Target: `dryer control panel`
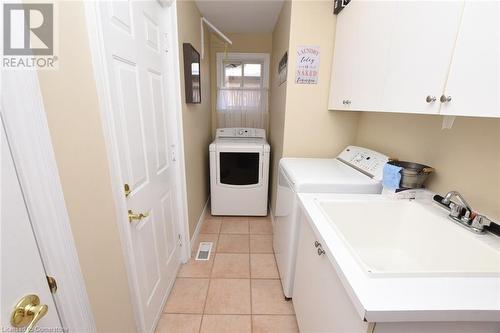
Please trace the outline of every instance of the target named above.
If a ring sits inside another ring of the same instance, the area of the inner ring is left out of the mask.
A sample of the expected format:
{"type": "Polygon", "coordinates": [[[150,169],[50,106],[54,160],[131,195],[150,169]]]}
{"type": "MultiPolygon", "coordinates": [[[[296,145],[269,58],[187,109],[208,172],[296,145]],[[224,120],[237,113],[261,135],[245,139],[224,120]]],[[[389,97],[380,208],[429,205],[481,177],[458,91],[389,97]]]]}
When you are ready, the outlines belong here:
{"type": "Polygon", "coordinates": [[[388,157],[382,154],[372,150],[366,148],[354,146],[348,146],[337,156],[337,160],[338,159],[347,164],[353,167],[377,180],[382,180],[383,172],[384,165],[388,162],[388,157]]]}
{"type": "Polygon", "coordinates": [[[219,128],[216,132],[216,138],[261,138],[266,139],[266,134],[264,129],[254,128],[219,128]]]}

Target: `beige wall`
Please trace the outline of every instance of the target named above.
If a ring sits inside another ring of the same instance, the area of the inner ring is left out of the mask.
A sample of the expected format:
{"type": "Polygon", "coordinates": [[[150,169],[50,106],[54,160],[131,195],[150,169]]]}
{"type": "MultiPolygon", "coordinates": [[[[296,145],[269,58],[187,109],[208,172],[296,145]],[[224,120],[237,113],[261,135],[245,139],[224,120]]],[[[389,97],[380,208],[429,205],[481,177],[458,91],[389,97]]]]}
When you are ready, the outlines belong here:
{"type": "Polygon", "coordinates": [[[216,54],[219,52],[264,53],[271,53],[272,49],[272,33],[224,33],[232,41],[232,45],[226,44],[214,34],[210,34],[210,69],[211,75],[212,125],[212,134],[214,134],[217,127],[216,102],[217,83],[216,60],[216,54]]]}
{"type": "Polygon", "coordinates": [[[283,157],[316,157],[335,156],[347,145],[354,141],[358,118],[356,113],[329,112],[327,106],[330,87],[331,66],[333,54],[336,16],[333,15],[333,1],[292,1],[291,18],[289,64],[290,71],[288,79],[284,138],[283,157]],[[320,63],[318,84],[294,84],[295,74],[296,48],[301,45],[314,45],[320,47],[320,63]]]}
{"type": "MultiPolygon", "coordinates": [[[[285,1],[282,8],[272,35],[272,48],[270,68],[270,87],[269,110],[269,128],[268,139],[271,145],[270,182],[270,192],[271,206],[274,210],[276,199],[277,175],[279,160],[282,156],[286,106],[287,86],[290,82],[285,82],[279,86],[278,70],[279,62],[282,57],[289,47],[291,10],[291,1],[285,1]]],[[[290,65],[288,71],[288,77],[290,77],[290,65]]]]}
{"type": "Polygon", "coordinates": [[[429,189],[443,194],[450,190],[459,190],[474,208],[500,221],[500,119],[457,117],[451,130],[442,130],[442,116],[398,114],[370,113],[366,112],[361,114],[356,140],[356,144],[374,149],[401,160],[409,160],[429,165],[436,168],[436,172],[427,183],[429,189]]]}
{"type": "Polygon", "coordinates": [[[103,333],[116,332],[136,332],[135,325],[123,255],[117,226],[105,145],[89,48],[83,3],[79,2],[60,2],[59,7],[59,71],[40,71],[39,76],[46,113],[72,230],[87,290],[98,331],[103,333]]]}
{"type": "Polygon", "coordinates": [[[190,235],[192,236],[209,194],[209,176],[208,147],[211,140],[211,115],[209,58],[210,60],[209,43],[209,35],[205,33],[205,57],[201,62],[201,78],[202,104],[185,104],[183,57],[182,43],[191,43],[196,50],[201,54],[200,13],[194,1],[177,1],[179,49],[181,83],[182,93],[182,110],[186,172],[189,223],[190,235]]]}
{"type": "Polygon", "coordinates": [[[287,1],[280,15],[280,20],[274,31],[273,38],[272,75],[273,79],[271,92],[270,125],[270,134],[273,153],[272,167],[271,206],[275,206],[276,193],[277,187],[276,180],[279,158],[284,157],[329,157],[334,156],[347,145],[354,141],[357,126],[358,114],[354,113],[328,111],[327,106],[330,84],[331,62],[333,55],[336,17],[332,14],[333,8],[333,3],[329,1],[287,1]],[[300,45],[312,45],[319,46],[321,54],[318,84],[311,85],[295,84],[295,76],[296,48],[300,45]],[[277,65],[285,49],[289,49],[287,83],[277,88],[277,65]],[[288,30],[279,25],[285,17],[288,30]],[[288,41],[281,40],[289,34],[288,41]]]}

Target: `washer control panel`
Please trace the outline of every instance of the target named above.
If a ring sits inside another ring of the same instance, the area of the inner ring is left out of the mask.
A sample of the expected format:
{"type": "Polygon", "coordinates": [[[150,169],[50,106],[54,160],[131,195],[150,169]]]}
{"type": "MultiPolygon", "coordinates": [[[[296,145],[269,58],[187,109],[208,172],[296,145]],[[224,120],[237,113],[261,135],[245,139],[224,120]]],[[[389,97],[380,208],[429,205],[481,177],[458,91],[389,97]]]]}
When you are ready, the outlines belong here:
{"type": "Polygon", "coordinates": [[[219,138],[266,138],[265,130],[256,128],[219,128],[216,132],[216,137],[219,138]]]}
{"type": "Polygon", "coordinates": [[[348,146],[339,154],[337,158],[342,161],[366,174],[370,175],[373,179],[382,180],[383,170],[384,166],[388,161],[388,157],[382,154],[372,150],[366,148],[354,146],[348,146]]]}

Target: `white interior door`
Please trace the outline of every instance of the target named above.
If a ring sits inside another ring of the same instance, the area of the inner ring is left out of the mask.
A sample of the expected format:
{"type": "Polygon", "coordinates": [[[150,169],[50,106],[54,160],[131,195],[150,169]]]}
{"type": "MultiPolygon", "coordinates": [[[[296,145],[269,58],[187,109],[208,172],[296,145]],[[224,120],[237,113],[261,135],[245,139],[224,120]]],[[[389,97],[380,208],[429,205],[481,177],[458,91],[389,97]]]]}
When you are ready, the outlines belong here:
{"type": "Polygon", "coordinates": [[[172,147],[175,147],[175,107],[168,95],[168,76],[173,74],[168,71],[166,36],[167,15],[157,1],[113,1],[99,3],[109,86],[113,124],[112,130],[118,153],[120,173],[123,184],[128,184],[131,192],[125,199],[127,209],[136,214],[143,214],[149,216],[135,220],[122,222],[128,224],[131,248],[134,257],[131,258],[137,298],[142,332],[152,331],[180,264],[180,236],[178,230],[178,222],[177,203],[179,199],[176,187],[176,170],[172,147]]]}
{"type": "Polygon", "coordinates": [[[466,1],[463,16],[462,22],[456,43],[453,59],[444,95],[452,97],[449,102],[442,103],[441,114],[450,115],[478,116],[489,117],[500,117],[500,1],[466,1]]]}
{"type": "MultiPolygon", "coordinates": [[[[30,217],[24,199],[22,191],[16,172],[3,125],[0,121],[0,159],[1,166],[0,191],[0,212],[1,216],[0,231],[0,264],[0,302],[1,306],[0,319],[1,327],[6,331],[14,328],[11,324],[11,315],[16,305],[24,296],[35,295],[39,297],[40,305],[47,305],[48,310],[36,325],[33,331],[62,332],[60,319],[51,293],[48,286],[45,270],[39,252],[30,221],[30,217]]],[[[29,317],[26,325],[31,321],[29,317]]]]}

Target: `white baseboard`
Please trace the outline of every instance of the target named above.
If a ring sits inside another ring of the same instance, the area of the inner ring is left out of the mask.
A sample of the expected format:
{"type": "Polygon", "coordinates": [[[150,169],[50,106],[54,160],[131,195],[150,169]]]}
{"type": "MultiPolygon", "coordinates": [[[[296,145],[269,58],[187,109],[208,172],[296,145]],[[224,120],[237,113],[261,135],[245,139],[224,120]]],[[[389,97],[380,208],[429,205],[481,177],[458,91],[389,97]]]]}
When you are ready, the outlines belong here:
{"type": "Polygon", "coordinates": [[[209,196],[205,204],[201,214],[199,218],[194,232],[192,238],[191,236],[190,245],[191,251],[196,250],[198,249],[192,249],[193,244],[197,244],[196,243],[198,239],[202,224],[205,219],[209,213],[210,201],[210,196],[209,196]]]}

